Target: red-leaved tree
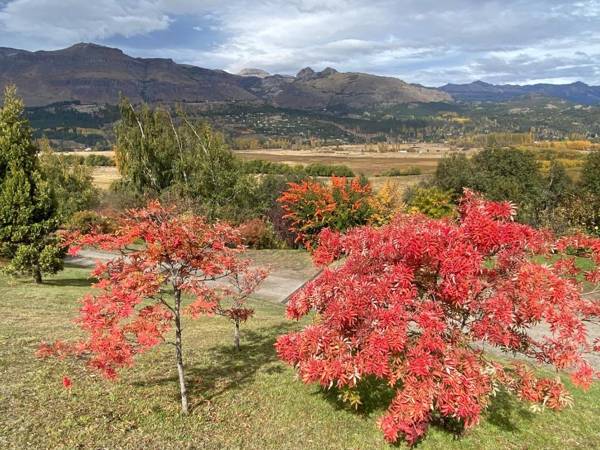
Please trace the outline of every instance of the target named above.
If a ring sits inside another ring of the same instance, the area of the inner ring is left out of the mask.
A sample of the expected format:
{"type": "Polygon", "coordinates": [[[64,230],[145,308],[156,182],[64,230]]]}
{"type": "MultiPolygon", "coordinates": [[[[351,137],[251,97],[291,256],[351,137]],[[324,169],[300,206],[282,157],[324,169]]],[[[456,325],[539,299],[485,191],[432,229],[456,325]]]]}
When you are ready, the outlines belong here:
{"type": "Polygon", "coordinates": [[[182,411],[187,414],[188,408],[182,349],[182,315],[186,313],[193,318],[206,314],[227,316],[234,324],[234,343],[239,350],[239,325],[253,315],[253,310],[245,306],[245,300],[266,276],[265,270],[251,268],[250,262],[239,257],[244,250],[237,230],[224,223],[209,224],[201,217],[186,214],[180,215],[154,201],[144,209],[130,211],[120,219],[116,232],[111,234],[93,234],[72,237],[71,254],[76,254],[83,245],[117,253],[115,258],[105,263],[98,263],[92,275],[100,280],[93,286],[99,291],[83,298],[78,323],[87,334],[86,340],[74,343],[57,342],[42,344],[38,354],[43,357],[73,354],[86,359],[89,366],[100,371],[107,378],[115,378],[119,369],[133,365],[135,356],[169,339],[170,331],[175,328],[173,344],[175,349],[181,396],[182,411]]]}
{"type": "Polygon", "coordinates": [[[315,310],[317,319],[302,331],[281,336],[275,344],[280,358],[295,367],[303,381],[355,393],[363,381],[377,379],[387,382],[396,393],[379,425],[388,441],[394,442],[401,438],[412,444],[425,434],[431,421],[440,417],[457,420],[466,428],[475,425],[497,389],[506,389],[523,400],[555,409],[569,405],[571,400],[560,380],[539,378],[522,363],[502,365],[481,351],[482,343],[570,372],[574,382],[586,388],[597,374],[586,360],[586,354],[600,350],[600,342],[590,342],[586,333],[586,321],[597,321],[600,314],[600,303],[582,289],[600,283],[600,240],[582,236],[555,239],[547,233],[513,221],[514,211],[510,204],[489,202],[467,191],[457,221],[427,218],[421,215],[398,216],[392,223],[381,228],[361,227],[342,234],[326,230],[321,233],[319,246],[313,256],[316,263],[324,266],[341,259],[292,297],[287,310],[289,318],[297,319],[315,310]],[[577,268],[575,254],[592,259],[595,267],[585,273],[577,268]]]}

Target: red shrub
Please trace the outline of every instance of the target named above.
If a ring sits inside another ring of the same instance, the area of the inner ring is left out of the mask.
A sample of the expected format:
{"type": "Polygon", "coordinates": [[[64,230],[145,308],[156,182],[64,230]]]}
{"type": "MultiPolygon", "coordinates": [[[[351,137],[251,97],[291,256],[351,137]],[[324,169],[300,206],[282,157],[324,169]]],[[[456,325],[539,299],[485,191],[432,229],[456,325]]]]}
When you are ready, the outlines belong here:
{"type": "MultiPolygon", "coordinates": [[[[493,392],[499,388],[507,389],[523,400],[558,409],[572,401],[559,380],[538,379],[521,364],[505,367],[490,359],[473,344],[478,342],[520,354],[557,368],[571,370],[574,383],[586,387],[595,374],[585,359],[585,352],[599,351],[599,343],[587,342],[585,320],[597,320],[600,314],[600,304],[584,295],[571,256],[562,253],[574,248],[585,249],[596,264],[600,263],[600,240],[584,237],[572,237],[556,241],[546,233],[512,221],[514,212],[510,204],[486,202],[468,191],[460,207],[461,218],[456,222],[445,219],[430,219],[420,215],[399,216],[390,225],[377,229],[367,227],[357,228],[344,235],[326,229],[320,236],[320,245],[313,256],[316,263],[326,265],[344,255],[345,259],[335,268],[326,268],[321,276],[309,283],[292,298],[288,306],[288,316],[297,319],[315,310],[319,320],[299,332],[279,337],[276,347],[280,358],[295,367],[304,383],[320,383],[324,388],[359,389],[362,381],[371,377],[383,380],[396,390],[395,395],[379,424],[387,440],[393,442],[402,437],[412,444],[424,435],[433,416],[457,419],[466,427],[476,425],[493,392]],[[550,334],[542,338],[533,338],[527,331],[543,321],[550,326],[550,334]]],[[[596,268],[584,274],[588,280],[600,281],[600,270],[596,268]]]]}
{"type": "Polygon", "coordinates": [[[276,236],[272,224],[263,219],[256,218],[241,224],[238,228],[243,243],[250,248],[255,249],[269,249],[280,248],[283,244],[276,236]]]}

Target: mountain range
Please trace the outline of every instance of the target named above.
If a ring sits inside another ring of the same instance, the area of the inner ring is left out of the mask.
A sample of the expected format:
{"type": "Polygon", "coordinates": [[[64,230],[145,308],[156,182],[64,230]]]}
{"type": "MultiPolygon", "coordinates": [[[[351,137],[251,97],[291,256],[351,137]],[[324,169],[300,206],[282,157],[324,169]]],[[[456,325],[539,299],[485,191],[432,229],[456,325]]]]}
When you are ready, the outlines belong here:
{"type": "Polygon", "coordinates": [[[85,104],[116,104],[122,94],[133,102],[166,103],[184,102],[191,103],[229,103],[262,104],[283,108],[316,111],[357,111],[401,104],[464,101],[502,102],[529,95],[541,95],[588,105],[600,104],[600,86],[589,86],[581,82],[565,85],[540,84],[532,85],[495,85],[478,81],[467,84],[448,84],[438,89],[407,83],[397,78],[360,73],[342,73],[330,68],[317,72],[308,67],[301,70],[296,76],[272,75],[260,69],[246,69],[237,74],[174,63],[171,59],[130,57],[118,49],[93,44],[81,43],[62,50],[33,52],[0,47],[0,89],[10,83],[15,83],[28,106],[43,106],[64,101],[78,101],[85,104]]]}
{"type": "Polygon", "coordinates": [[[285,108],[315,110],[336,109],[367,109],[380,104],[450,101],[451,97],[445,92],[406,83],[396,78],[357,73],[340,73],[330,67],[318,73],[309,68],[302,69],[296,77],[268,74],[262,71],[247,71],[239,75],[176,63],[169,59],[147,59],[130,57],[118,49],[91,44],[78,44],[62,50],[32,52],[0,47],[0,88],[9,83],[15,83],[28,106],[41,106],[64,101],[79,101],[83,103],[115,104],[121,94],[136,103],[144,101],[149,103],[168,102],[231,102],[266,104],[285,108]]]}
{"type": "Polygon", "coordinates": [[[590,86],[582,82],[578,82],[558,85],[552,84],[514,85],[494,85],[480,81],[476,81],[468,84],[448,84],[439,88],[443,91],[449,94],[456,100],[471,102],[474,101],[484,101],[499,102],[512,100],[516,98],[531,95],[538,95],[557,98],[575,103],[587,105],[596,105],[600,104],[600,86],[590,86]]]}

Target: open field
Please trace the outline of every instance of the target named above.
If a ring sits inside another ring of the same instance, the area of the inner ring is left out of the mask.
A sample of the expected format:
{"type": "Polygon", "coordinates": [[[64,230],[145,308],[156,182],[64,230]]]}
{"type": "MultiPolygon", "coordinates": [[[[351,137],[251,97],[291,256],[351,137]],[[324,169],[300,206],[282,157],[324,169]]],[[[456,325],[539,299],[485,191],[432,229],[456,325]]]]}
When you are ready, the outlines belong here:
{"type": "Polygon", "coordinates": [[[430,145],[410,151],[404,150],[393,152],[370,152],[364,151],[365,146],[345,146],[335,149],[327,147],[310,150],[286,150],[282,149],[266,150],[255,150],[235,151],[236,156],[247,160],[260,159],[289,164],[308,164],[312,163],[333,164],[342,164],[347,166],[357,173],[362,173],[368,176],[374,176],[391,169],[398,168],[419,167],[423,174],[430,174],[434,172],[440,159],[451,152],[449,147],[430,145]]]}
{"type": "MultiPolygon", "coordinates": [[[[417,168],[421,169],[421,175],[413,175],[396,177],[392,178],[403,189],[414,185],[426,179],[434,173],[441,158],[456,151],[450,147],[440,144],[399,144],[394,146],[396,151],[378,152],[377,146],[353,145],[347,145],[336,147],[323,147],[307,150],[271,149],[245,150],[237,150],[233,152],[240,158],[246,160],[263,160],[294,165],[304,165],[313,163],[346,165],[357,174],[363,174],[369,177],[375,188],[379,188],[388,178],[376,176],[391,169],[400,169],[417,168]]],[[[588,151],[566,150],[559,152],[553,150],[559,160],[565,167],[572,179],[578,180],[583,162],[583,158],[587,155],[588,151]]],[[[95,167],[93,175],[95,184],[102,189],[108,189],[111,183],[119,178],[117,167],[95,167]]],[[[544,149],[526,145],[523,149],[540,153],[535,158],[543,158],[544,149]]],[[[113,152],[83,152],[72,152],[78,155],[100,154],[113,157],[113,152]]],[[[538,159],[542,170],[546,170],[549,166],[549,160],[538,159]]],[[[474,155],[478,150],[460,151],[469,156],[474,155]]]]}
{"type": "MultiPolygon", "coordinates": [[[[375,425],[384,405],[375,403],[366,411],[357,413],[342,407],[333,395],[324,395],[318,387],[304,385],[295,378],[292,370],[278,361],[273,346],[276,337],[304,325],[286,320],[283,306],[259,299],[252,300],[257,316],[242,327],[242,353],[234,352],[231,345],[231,325],[222,318],[205,318],[184,323],[185,355],[193,412],[187,417],[180,416],[173,349],[165,345],[140,357],[136,366],[125,371],[118,382],[107,382],[72,361],[40,361],[33,355],[41,340],[77,338],[79,332],[73,321],[78,306],[77,299],[90,288],[86,270],[70,268],[40,286],[0,276],[1,303],[0,348],[1,399],[0,448],[86,448],[167,449],[173,448],[326,449],[388,449],[375,425]],[[61,385],[62,376],[68,374],[73,378],[74,387],[67,392],[61,385]]],[[[434,427],[418,449],[501,449],[600,448],[600,430],[596,421],[600,411],[600,383],[586,393],[574,390],[575,408],[558,413],[548,412],[534,414],[505,394],[500,393],[480,426],[459,439],[441,428],[434,427]]],[[[290,264],[290,270],[307,270],[306,262],[298,255],[270,253],[252,255],[255,259],[274,260],[282,264],[290,264]]]]}
{"type": "MultiPolygon", "coordinates": [[[[120,179],[120,175],[116,167],[94,167],[93,174],[94,183],[99,189],[108,190],[112,182],[120,179]]],[[[414,185],[427,178],[429,175],[409,175],[411,176],[393,177],[370,177],[370,181],[375,189],[379,189],[387,180],[392,180],[397,184],[401,190],[414,185]]]]}
{"type": "MultiPolygon", "coordinates": [[[[292,164],[306,164],[318,162],[328,164],[343,164],[348,166],[356,173],[363,173],[368,176],[376,190],[390,177],[375,177],[380,173],[393,168],[418,167],[422,170],[422,175],[413,175],[391,178],[403,188],[411,186],[425,179],[435,170],[440,157],[410,157],[400,154],[375,154],[363,157],[335,155],[306,155],[300,151],[293,151],[299,155],[282,155],[277,152],[235,152],[240,157],[247,160],[256,159],[261,159],[292,164]]],[[[94,184],[101,189],[108,189],[113,181],[118,180],[120,176],[116,167],[94,167],[93,174],[94,184]]]]}
{"type": "Polygon", "coordinates": [[[118,171],[117,167],[94,167],[92,175],[94,183],[97,187],[101,189],[108,190],[111,184],[116,180],[120,179],[120,175],[118,171]]]}

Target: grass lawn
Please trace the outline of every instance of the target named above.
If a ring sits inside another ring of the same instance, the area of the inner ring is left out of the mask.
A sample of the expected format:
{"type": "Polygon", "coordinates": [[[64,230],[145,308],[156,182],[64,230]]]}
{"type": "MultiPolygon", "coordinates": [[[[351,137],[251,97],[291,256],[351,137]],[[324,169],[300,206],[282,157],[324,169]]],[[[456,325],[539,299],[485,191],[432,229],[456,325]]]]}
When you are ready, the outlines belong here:
{"type": "MultiPolygon", "coordinates": [[[[295,379],[293,371],[278,361],[272,345],[277,336],[302,325],[284,320],[284,306],[254,300],[257,316],[242,328],[243,352],[237,353],[231,347],[231,325],[221,317],[185,322],[184,339],[188,382],[191,393],[192,413],[187,417],[180,416],[173,348],[165,345],[140,357],[136,367],[123,372],[119,382],[107,382],[72,361],[39,361],[34,354],[40,340],[76,338],[78,330],[73,321],[78,306],[77,299],[89,289],[86,270],[69,268],[41,286],[0,276],[0,417],[0,448],[122,448],[167,449],[171,448],[326,449],[387,449],[375,422],[384,410],[380,407],[362,415],[346,410],[314,386],[306,386],[295,379]],[[61,386],[62,375],[72,376],[74,386],[70,393],[61,386]]],[[[434,427],[418,449],[529,449],[600,448],[600,383],[587,392],[574,391],[575,408],[560,413],[546,412],[536,415],[506,395],[499,395],[480,426],[458,440],[449,432],[434,427]]]]}

